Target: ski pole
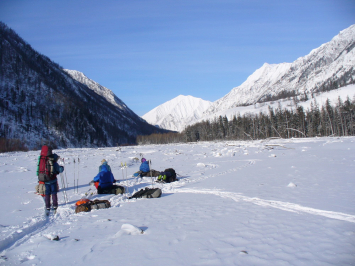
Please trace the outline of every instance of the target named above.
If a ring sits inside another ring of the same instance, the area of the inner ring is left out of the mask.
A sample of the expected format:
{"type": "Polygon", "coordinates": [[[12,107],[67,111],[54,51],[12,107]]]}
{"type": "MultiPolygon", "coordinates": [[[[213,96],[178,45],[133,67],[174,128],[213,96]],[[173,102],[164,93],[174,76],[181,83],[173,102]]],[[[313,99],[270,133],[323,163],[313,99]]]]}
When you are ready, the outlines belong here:
{"type": "Polygon", "coordinates": [[[60,173],[62,185],[63,191],[64,200],[67,205],[68,202],[68,198],[66,192],[65,181],[62,173],[60,173]]]}
{"type": "Polygon", "coordinates": [[[73,161],[74,167],[74,194],[75,192],[75,175],[76,169],[75,164],[76,162],[74,157],[73,161]]]}
{"type": "Polygon", "coordinates": [[[122,179],[124,182],[124,177],[123,166],[123,162],[121,162],[122,175],[122,179]]]}
{"type": "Polygon", "coordinates": [[[78,188],[79,180],[80,166],[80,161],[79,157],[77,158],[78,164],[78,169],[77,184],[77,194],[78,192],[78,188]]]}
{"type": "Polygon", "coordinates": [[[126,180],[127,178],[127,163],[125,161],[126,174],[126,180]]]}
{"type": "MultiPolygon", "coordinates": [[[[68,187],[69,184],[67,178],[66,171],[65,174],[66,187],[68,187]]],[[[64,158],[62,158],[64,167],[65,167],[65,162],[64,158]]]]}
{"type": "MultiPolygon", "coordinates": [[[[121,162],[122,177],[122,181],[125,181],[124,172],[123,166],[124,168],[123,162],[121,162]]],[[[124,184],[125,194],[126,192],[127,189],[125,185],[124,184]]]]}
{"type": "MultiPolygon", "coordinates": [[[[127,164],[125,161],[126,175],[126,177],[125,178],[127,182],[127,177],[128,179],[127,174],[127,164]]],[[[128,193],[128,186],[126,181],[126,197],[128,193]]]]}
{"type": "MultiPolygon", "coordinates": [[[[60,173],[61,180],[63,191],[64,198],[66,205],[68,201],[68,200],[66,192],[66,187],[64,178],[63,173],[60,173]]],[[[64,158],[62,158],[62,161],[64,165],[64,158]]]]}
{"type": "Polygon", "coordinates": [[[151,160],[148,160],[149,169],[149,173],[151,177],[152,187],[153,189],[153,178],[151,168],[151,160]]]}

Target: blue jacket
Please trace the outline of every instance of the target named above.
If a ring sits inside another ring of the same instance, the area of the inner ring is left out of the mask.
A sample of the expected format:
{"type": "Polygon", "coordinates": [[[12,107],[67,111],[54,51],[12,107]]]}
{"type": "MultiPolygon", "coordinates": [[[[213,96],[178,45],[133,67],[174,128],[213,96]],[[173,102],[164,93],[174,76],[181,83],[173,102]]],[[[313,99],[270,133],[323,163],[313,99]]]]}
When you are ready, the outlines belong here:
{"type": "Polygon", "coordinates": [[[112,186],[115,181],[114,177],[112,173],[113,172],[108,171],[106,164],[101,166],[101,171],[99,172],[97,176],[95,176],[94,181],[95,182],[99,182],[99,186],[102,188],[107,188],[111,186],[112,186]]]}
{"type": "Polygon", "coordinates": [[[140,171],[145,172],[149,172],[150,170],[148,161],[143,162],[140,166],[140,171]]]}

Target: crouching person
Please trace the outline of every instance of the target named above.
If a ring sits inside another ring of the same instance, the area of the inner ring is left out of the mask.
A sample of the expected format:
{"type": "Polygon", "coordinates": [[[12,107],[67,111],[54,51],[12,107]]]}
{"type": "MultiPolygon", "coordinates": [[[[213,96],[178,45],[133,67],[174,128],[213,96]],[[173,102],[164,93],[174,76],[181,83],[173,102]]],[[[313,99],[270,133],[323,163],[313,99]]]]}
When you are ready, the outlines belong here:
{"type": "Polygon", "coordinates": [[[155,170],[151,169],[150,170],[149,162],[144,158],[142,158],[141,161],[140,169],[137,173],[141,178],[145,176],[150,177],[155,177],[159,175],[161,173],[155,170]]]}
{"type": "Polygon", "coordinates": [[[112,184],[117,182],[116,181],[112,173],[108,168],[107,165],[101,165],[100,170],[100,172],[95,176],[93,180],[97,189],[97,193],[100,194],[123,194],[125,189],[121,186],[116,185],[112,184]]]}
{"type": "Polygon", "coordinates": [[[142,158],[141,161],[141,163],[139,171],[140,177],[146,176],[148,175],[150,171],[149,162],[144,158],[142,158]]]}

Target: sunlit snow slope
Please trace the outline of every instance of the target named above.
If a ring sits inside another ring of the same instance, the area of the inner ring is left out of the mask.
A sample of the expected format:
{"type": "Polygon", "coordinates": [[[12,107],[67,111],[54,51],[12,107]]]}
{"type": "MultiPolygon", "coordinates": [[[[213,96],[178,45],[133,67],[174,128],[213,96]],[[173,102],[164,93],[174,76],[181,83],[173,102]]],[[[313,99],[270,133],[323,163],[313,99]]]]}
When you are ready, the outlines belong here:
{"type": "Polygon", "coordinates": [[[195,121],[201,118],[203,113],[212,103],[192,96],[179,95],[179,96],[155,108],[141,117],[151,124],[156,125],[162,128],[177,131],[182,131],[191,121],[195,121]]]}
{"type": "Polygon", "coordinates": [[[324,89],[328,90],[337,88],[354,83],[355,73],[355,25],[353,25],[342,31],[329,42],[322,45],[318,48],[313,50],[307,55],[298,59],[292,63],[270,64],[265,63],[262,67],[254,72],[244,83],[237,87],[220,99],[213,103],[206,113],[211,114],[220,111],[243,105],[250,105],[271,96],[276,96],[284,91],[289,92],[294,91],[298,93],[308,93],[324,89]]]}

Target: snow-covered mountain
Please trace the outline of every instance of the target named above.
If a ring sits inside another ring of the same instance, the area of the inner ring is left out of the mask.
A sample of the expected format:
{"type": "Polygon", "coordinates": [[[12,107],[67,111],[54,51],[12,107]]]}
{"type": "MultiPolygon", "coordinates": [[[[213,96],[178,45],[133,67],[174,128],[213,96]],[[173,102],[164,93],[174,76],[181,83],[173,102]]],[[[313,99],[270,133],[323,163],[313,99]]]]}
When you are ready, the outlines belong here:
{"type": "Polygon", "coordinates": [[[72,78],[78,81],[94,91],[99,95],[103,97],[109,102],[114,105],[123,110],[127,109],[131,112],[132,112],[124,103],[124,102],[117,97],[111,90],[103,86],[87,77],[84,73],[81,72],[76,70],[72,70],[64,69],[64,71],[68,73],[72,78]]]}
{"type": "Polygon", "coordinates": [[[300,95],[309,94],[313,92],[326,91],[342,87],[346,85],[355,83],[355,25],[353,25],[342,31],[329,42],[322,45],[318,48],[313,50],[307,55],[298,59],[292,63],[270,64],[265,63],[261,68],[257,70],[241,85],[232,89],[232,91],[212,104],[205,114],[211,114],[238,106],[250,105],[259,102],[263,102],[293,95],[300,95]]]}
{"type": "Polygon", "coordinates": [[[158,106],[141,117],[151,124],[162,128],[177,131],[182,131],[185,127],[187,125],[201,118],[203,113],[212,103],[197,97],[180,95],[175,98],[158,106]]]}
{"type": "Polygon", "coordinates": [[[159,129],[149,124],[131,110],[119,99],[111,91],[86,77],[82,73],[75,71],[64,71],[62,67],[36,51],[4,23],[0,22],[0,131],[0,139],[16,139],[31,149],[40,147],[44,143],[48,143],[54,147],[84,147],[113,146],[119,144],[135,143],[136,135],[145,135],[160,132],[168,132],[165,130],[159,129]]]}
{"type": "MultiPolygon", "coordinates": [[[[198,112],[193,111],[182,101],[183,105],[179,103],[183,96],[180,96],[155,108],[142,117],[149,123],[165,128],[178,131],[182,131],[186,125],[193,124],[203,119],[212,119],[217,116],[225,116],[229,117],[234,114],[252,109],[246,106],[282,99],[284,101],[291,96],[297,96],[301,99],[306,97],[310,100],[314,93],[321,94],[328,91],[342,88],[355,83],[355,24],[342,31],[329,42],[322,45],[318,48],[311,51],[308,55],[299,58],[292,63],[270,64],[266,63],[247,78],[247,80],[239,86],[232,89],[227,95],[212,103],[204,103],[203,107],[199,107],[195,102],[190,105],[197,108],[198,112]]],[[[338,91],[344,99],[344,91],[351,97],[355,94],[351,93],[353,86],[348,87],[344,90],[338,91]]],[[[259,105],[261,112],[263,104],[259,105]]],[[[259,112],[259,110],[252,110],[252,112],[259,112]]],[[[332,97],[337,97],[333,92],[332,97]]],[[[201,103],[204,101],[199,99],[201,103]]]]}

